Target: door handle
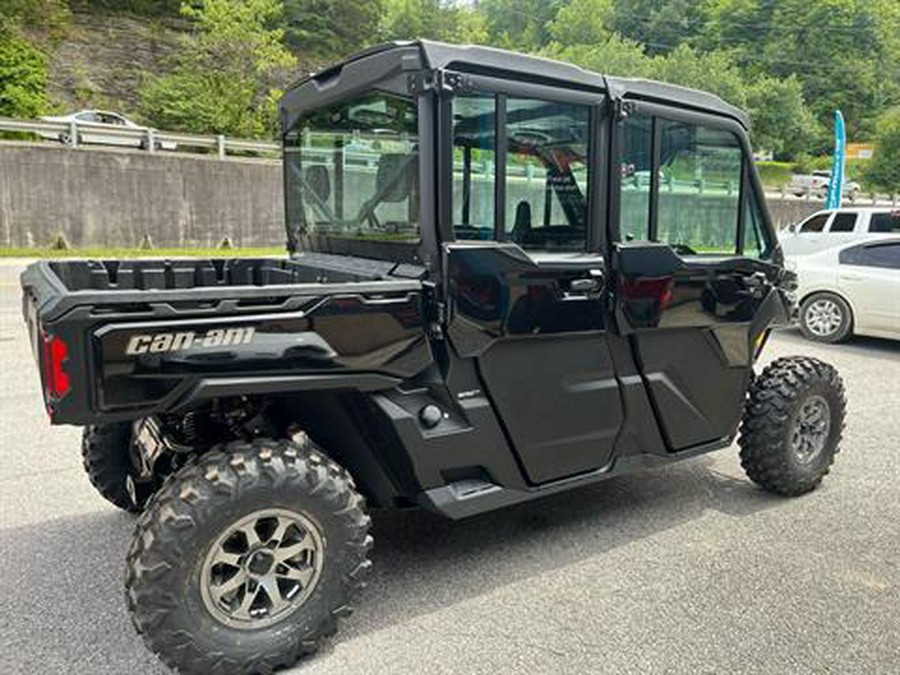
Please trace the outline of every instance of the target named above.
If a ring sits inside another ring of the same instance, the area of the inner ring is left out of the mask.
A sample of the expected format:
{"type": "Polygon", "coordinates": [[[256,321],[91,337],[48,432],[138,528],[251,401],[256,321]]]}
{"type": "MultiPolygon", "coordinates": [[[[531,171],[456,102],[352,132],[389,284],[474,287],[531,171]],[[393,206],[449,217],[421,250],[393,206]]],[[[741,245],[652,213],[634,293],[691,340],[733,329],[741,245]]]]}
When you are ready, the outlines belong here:
{"type": "Polygon", "coordinates": [[[598,294],[603,288],[604,277],[601,270],[590,270],[587,276],[580,278],[573,279],[569,282],[568,295],[573,296],[592,296],[598,294]]]}
{"type": "Polygon", "coordinates": [[[849,273],[844,272],[839,275],[840,280],[853,281],[858,281],[863,278],[859,274],[849,273]]]}

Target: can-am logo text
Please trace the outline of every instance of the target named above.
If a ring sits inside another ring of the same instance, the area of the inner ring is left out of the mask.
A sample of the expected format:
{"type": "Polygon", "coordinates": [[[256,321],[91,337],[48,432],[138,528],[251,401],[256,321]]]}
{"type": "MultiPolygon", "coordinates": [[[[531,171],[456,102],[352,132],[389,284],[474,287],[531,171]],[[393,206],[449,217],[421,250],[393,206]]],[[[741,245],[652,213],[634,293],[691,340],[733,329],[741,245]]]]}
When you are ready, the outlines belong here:
{"type": "Polygon", "coordinates": [[[186,350],[193,348],[211,348],[250,344],[255,331],[254,327],[232,327],[234,328],[211,329],[203,333],[190,331],[167,333],[158,333],[153,335],[137,334],[130,337],[125,350],[125,355],[139,355],[149,353],[165,353],[186,350]]]}

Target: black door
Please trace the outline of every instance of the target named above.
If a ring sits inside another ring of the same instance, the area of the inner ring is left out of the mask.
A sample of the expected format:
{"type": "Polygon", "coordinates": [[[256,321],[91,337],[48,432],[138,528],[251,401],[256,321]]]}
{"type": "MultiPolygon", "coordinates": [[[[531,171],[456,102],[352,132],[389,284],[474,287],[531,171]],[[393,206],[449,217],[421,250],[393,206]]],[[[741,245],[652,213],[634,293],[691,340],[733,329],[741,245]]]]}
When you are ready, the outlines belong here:
{"type": "Polygon", "coordinates": [[[618,126],[619,186],[616,202],[618,230],[610,233],[614,241],[612,265],[616,297],[616,325],[629,339],[669,450],[677,451],[727,438],[735,432],[755,358],[766,336],[765,329],[773,315],[784,315],[784,304],[776,287],[782,270],[775,262],[774,238],[759,199],[761,193],[749,162],[745,133],[736,122],[649,107],[637,109],[618,126]]]}
{"type": "Polygon", "coordinates": [[[537,484],[603,467],[609,463],[623,412],[606,333],[609,324],[604,296],[604,259],[592,244],[591,196],[598,180],[588,156],[602,101],[600,94],[585,104],[572,99],[487,93],[454,97],[452,104],[453,165],[452,236],[458,243],[445,245],[448,311],[447,334],[457,357],[474,360],[483,385],[529,482],[537,484]]]}
{"type": "Polygon", "coordinates": [[[622,419],[622,409],[610,351],[607,344],[602,295],[602,259],[590,255],[570,260],[531,258],[515,244],[448,246],[451,302],[449,328],[450,341],[460,358],[474,358],[486,390],[531,483],[540,483],[602,467],[608,463],[622,419]]]}

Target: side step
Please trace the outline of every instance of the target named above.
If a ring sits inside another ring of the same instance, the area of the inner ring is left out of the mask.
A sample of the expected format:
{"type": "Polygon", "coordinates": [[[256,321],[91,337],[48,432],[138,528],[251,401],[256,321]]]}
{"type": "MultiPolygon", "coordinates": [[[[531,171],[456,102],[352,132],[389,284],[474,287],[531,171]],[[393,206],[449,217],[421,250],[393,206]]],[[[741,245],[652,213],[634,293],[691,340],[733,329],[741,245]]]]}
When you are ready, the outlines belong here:
{"type": "Polygon", "coordinates": [[[734,436],[730,436],[664,456],[646,453],[621,457],[603,468],[534,487],[523,489],[511,489],[480,479],[464,479],[422,492],[417,500],[420,506],[438,514],[456,520],[574,488],[598,482],[605,479],[641,470],[653,468],[729,446],[734,436]]]}

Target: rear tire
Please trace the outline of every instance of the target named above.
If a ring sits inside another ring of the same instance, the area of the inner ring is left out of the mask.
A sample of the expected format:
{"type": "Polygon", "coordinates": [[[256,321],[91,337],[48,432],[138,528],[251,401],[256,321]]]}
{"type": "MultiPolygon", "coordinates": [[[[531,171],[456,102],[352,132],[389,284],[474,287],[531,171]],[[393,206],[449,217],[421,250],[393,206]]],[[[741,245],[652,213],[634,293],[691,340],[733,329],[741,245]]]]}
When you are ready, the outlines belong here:
{"type": "Polygon", "coordinates": [[[337,618],[351,613],[350,602],[372,564],[367,558],[371,545],[369,516],[349,474],[307,442],[260,440],[251,443],[237,442],[211,450],[169,478],[138,521],[126,568],[126,596],[132,621],[148,647],[168,666],[182,673],[268,673],[314,651],[322,639],[335,632],[337,618]]]}
{"type": "Polygon", "coordinates": [[[135,513],[140,511],[143,505],[134,503],[128,489],[128,478],[136,479],[138,473],[132,449],[132,424],[128,422],[100,425],[90,425],[83,430],[82,445],[83,464],[91,483],[104,499],[117,507],[126,511],[135,513]]]}
{"type": "Polygon", "coordinates": [[[820,292],[811,295],[803,301],[800,309],[799,320],[801,331],[806,338],[814,341],[826,343],[836,343],[844,341],[851,335],[853,326],[852,310],[844,299],[834,293],[820,292]]]}
{"type": "Polygon", "coordinates": [[[741,463],[749,478],[769,492],[787,496],[795,496],[814,490],[828,473],[838,451],[843,429],[846,404],[843,383],[838,373],[832,366],[813,358],[797,356],[779,359],[768,366],[752,384],[741,427],[739,443],[741,463]]]}

